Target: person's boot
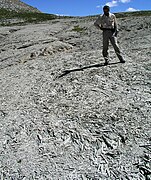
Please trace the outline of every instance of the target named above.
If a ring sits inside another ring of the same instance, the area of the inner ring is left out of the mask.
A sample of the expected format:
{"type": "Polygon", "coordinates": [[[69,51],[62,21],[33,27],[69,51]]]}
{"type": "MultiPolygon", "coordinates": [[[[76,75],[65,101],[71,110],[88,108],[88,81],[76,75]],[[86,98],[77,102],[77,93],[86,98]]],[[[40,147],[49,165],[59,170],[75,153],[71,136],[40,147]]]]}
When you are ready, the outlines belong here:
{"type": "Polygon", "coordinates": [[[105,58],[105,62],[104,65],[108,65],[109,63],[109,62],[108,58],[105,58]]]}
{"type": "Polygon", "coordinates": [[[120,60],[121,63],[125,63],[125,61],[123,58],[121,59],[120,60]]]}

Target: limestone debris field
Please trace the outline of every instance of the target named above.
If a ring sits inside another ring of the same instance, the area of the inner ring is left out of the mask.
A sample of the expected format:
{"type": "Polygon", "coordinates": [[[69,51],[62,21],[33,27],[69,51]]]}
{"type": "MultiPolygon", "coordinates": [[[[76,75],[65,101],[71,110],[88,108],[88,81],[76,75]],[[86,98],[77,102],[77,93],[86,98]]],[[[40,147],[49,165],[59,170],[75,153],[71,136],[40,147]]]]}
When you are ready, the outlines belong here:
{"type": "Polygon", "coordinates": [[[89,180],[109,180],[119,179],[123,180],[127,179],[132,180],[151,180],[151,174],[150,160],[151,150],[151,115],[150,111],[151,95],[151,25],[150,16],[124,17],[118,19],[120,32],[118,36],[118,40],[126,62],[125,64],[119,63],[116,57],[112,46],[110,46],[110,63],[107,67],[103,65],[104,61],[102,57],[102,36],[101,31],[97,30],[93,25],[96,17],[73,18],[59,19],[37,24],[30,24],[19,26],[14,26],[0,27],[0,179],[6,180],[37,179],[42,179],[62,180],[66,179],[89,180]]]}

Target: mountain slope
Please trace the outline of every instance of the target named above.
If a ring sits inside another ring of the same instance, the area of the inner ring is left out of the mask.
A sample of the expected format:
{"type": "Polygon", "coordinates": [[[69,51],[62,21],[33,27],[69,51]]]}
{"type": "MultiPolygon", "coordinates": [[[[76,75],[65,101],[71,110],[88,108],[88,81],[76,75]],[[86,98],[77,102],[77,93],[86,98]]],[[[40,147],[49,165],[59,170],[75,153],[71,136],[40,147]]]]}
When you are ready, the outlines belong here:
{"type": "Polygon", "coordinates": [[[11,10],[19,12],[27,11],[26,12],[28,11],[31,12],[40,12],[39,10],[31,6],[27,5],[27,4],[22,2],[19,0],[0,0],[0,10],[1,8],[6,9],[11,11],[11,10]]]}
{"type": "Polygon", "coordinates": [[[96,17],[58,19],[39,24],[30,24],[22,26],[0,27],[0,141],[0,175],[1,179],[30,179],[71,180],[75,179],[80,180],[123,180],[127,179],[138,180],[147,180],[151,179],[150,165],[151,153],[151,115],[150,111],[151,99],[151,77],[151,25],[150,16],[139,16],[135,17],[124,17],[118,19],[119,27],[118,41],[127,63],[121,64],[115,55],[113,48],[110,45],[110,62],[108,66],[104,66],[104,60],[102,56],[102,32],[95,28],[93,24],[96,17]]]}

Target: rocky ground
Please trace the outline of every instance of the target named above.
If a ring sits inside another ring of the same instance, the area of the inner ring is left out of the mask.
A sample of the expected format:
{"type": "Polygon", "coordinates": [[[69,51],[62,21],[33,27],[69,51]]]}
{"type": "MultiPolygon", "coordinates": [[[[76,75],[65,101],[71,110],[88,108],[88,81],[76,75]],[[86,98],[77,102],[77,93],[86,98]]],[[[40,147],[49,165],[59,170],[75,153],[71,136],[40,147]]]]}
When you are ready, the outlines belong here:
{"type": "Polygon", "coordinates": [[[150,92],[151,84],[151,23],[149,15],[142,17],[131,17],[118,19],[120,32],[118,40],[126,61],[126,64],[119,64],[113,49],[110,45],[110,65],[106,66],[103,65],[104,61],[101,54],[102,48],[102,40],[101,31],[97,30],[93,25],[94,21],[97,17],[76,18],[55,20],[44,23],[33,25],[4,27],[0,27],[0,121],[0,179],[9,179],[13,180],[20,179],[50,179],[55,180],[59,179],[96,180],[102,179],[112,180],[116,179],[145,180],[151,180],[150,156],[151,148],[151,119],[150,110],[151,96],[150,92]]]}
{"type": "Polygon", "coordinates": [[[2,8],[15,11],[20,12],[26,11],[35,12],[40,12],[39,10],[31,6],[27,5],[28,4],[21,2],[23,1],[17,0],[0,0],[0,8],[2,8]]]}

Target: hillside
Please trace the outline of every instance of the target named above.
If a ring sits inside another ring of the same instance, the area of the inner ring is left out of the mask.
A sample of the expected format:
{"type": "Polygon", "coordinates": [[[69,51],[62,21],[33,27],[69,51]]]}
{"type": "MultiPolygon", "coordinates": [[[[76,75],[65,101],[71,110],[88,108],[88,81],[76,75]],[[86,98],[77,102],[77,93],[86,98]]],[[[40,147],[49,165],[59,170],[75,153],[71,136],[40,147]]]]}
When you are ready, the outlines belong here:
{"type": "Polygon", "coordinates": [[[39,13],[41,12],[37,9],[33,7],[26,4],[19,0],[0,0],[0,9],[6,9],[10,11],[22,12],[24,11],[28,12],[26,11],[33,12],[38,12],[36,13],[40,12],[39,13]]]}
{"type": "Polygon", "coordinates": [[[46,21],[58,18],[57,16],[52,14],[48,14],[33,12],[21,12],[11,11],[4,9],[0,9],[0,26],[10,26],[19,25],[23,25],[31,23],[37,23],[46,21]]]}
{"type": "Polygon", "coordinates": [[[142,180],[151,180],[150,162],[151,154],[151,116],[150,112],[151,98],[151,32],[151,26],[150,15],[145,12],[137,12],[137,15],[123,14],[118,18],[119,30],[118,40],[124,56],[126,63],[124,64],[119,63],[113,49],[110,45],[110,64],[104,67],[104,61],[102,55],[102,36],[101,31],[97,30],[93,24],[97,16],[85,17],[60,18],[40,22],[37,24],[23,24],[0,27],[0,133],[0,179],[28,179],[71,180],[75,179],[80,180],[115,180],[119,179],[142,180]]]}

